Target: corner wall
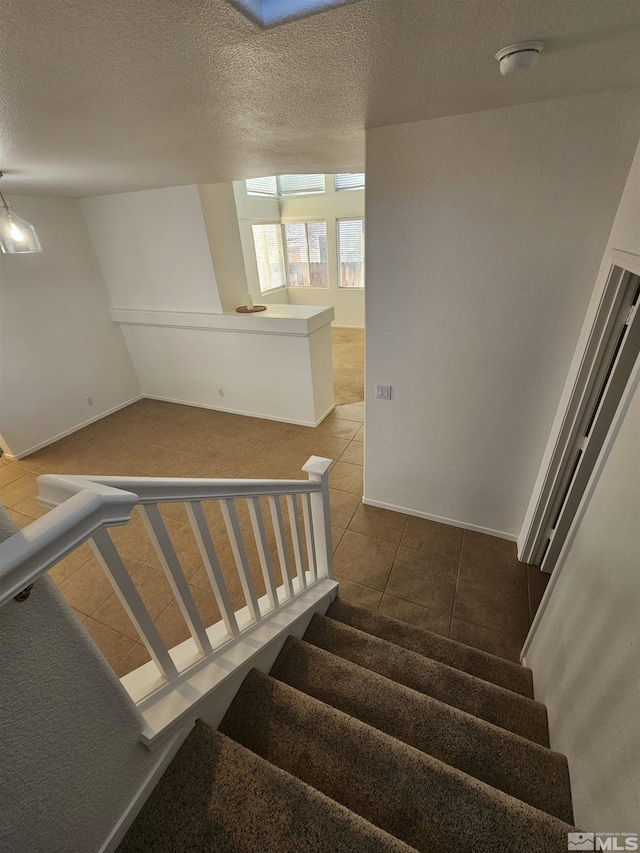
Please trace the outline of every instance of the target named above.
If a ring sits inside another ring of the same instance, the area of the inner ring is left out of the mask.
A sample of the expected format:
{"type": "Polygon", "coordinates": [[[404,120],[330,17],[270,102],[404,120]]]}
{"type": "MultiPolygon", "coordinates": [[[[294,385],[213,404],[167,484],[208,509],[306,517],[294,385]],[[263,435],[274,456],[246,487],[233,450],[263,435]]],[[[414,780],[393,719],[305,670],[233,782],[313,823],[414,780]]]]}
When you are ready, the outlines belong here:
{"type": "Polygon", "coordinates": [[[640,255],[640,145],[638,145],[609,237],[600,268],[556,414],[533,491],[518,540],[518,553],[522,553],[549,466],[580,367],[602,296],[608,280],[611,267],[611,250],[620,250],[640,255]]]}
{"type": "MultiPolygon", "coordinates": [[[[638,793],[640,789],[640,765],[638,757],[638,721],[640,717],[640,570],[640,385],[635,391],[615,441],[601,473],[563,565],[557,567],[551,579],[547,605],[526,654],[526,664],[533,669],[535,696],[548,707],[551,747],[568,756],[576,824],[594,832],[638,832],[638,793]]],[[[636,376],[640,376],[640,363],[636,368],[636,376]]]]}
{"type": "Polygon", "coordinates": [[[365,501],[513,538],[519,533],[640,132],[640,102],[637,91],[623,91],[561,99],[367,131],[367,277],[366,300],[367,320],[365,501]],[[377,400],[371,395],[375,382],[393,385],[392,401],[377,400]]]}
{"type": "Polygon", "coordinates": [[[329,284],[328,288],[287,287],[290,304],[317,305],[331,305],[335,312],[334,326],[364,328],[364,313],[365,295],[363,289],[348,289],[339,287],[337,231],[337,221],[341,218],[360,218],[364,216],[364,191],[356,190],[335,192],[334,175],[326,175],[326,190],[325,194],[284,197],[280,200],[281,218],[283,222],[315,219],[325,220],[327,227],[328,276],[329,284]]]}
{"type": "Polygon", "coordinates": [[[0,428],[6,454],[14,456],[23,456],[138,398],[141,394],[141,389],[120,329],[111,321],[109,297],[77,199],[18,196],[10,200],[20,215],[35,225],[43,247],[42,254],[0,255],[0,428]],[[93,406],[87,406],[86,397],[93,397],[93,406]]]}

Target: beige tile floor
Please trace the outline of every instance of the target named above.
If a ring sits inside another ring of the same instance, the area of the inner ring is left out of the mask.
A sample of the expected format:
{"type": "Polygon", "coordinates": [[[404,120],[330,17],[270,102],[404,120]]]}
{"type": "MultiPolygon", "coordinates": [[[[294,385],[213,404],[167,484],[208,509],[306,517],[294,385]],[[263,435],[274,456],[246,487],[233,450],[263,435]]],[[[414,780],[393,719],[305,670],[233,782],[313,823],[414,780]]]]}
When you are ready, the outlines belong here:
{"type": "MultiPolygon", "coordinates": [[[[330,475],[332,524],[335,570],[345,599],[515,660],[545,586],[540,571],[517,562],[514,543],[361,504],[364,427],[364,403],[342,405],[316,429],[306,428],[151,400],[143,400],[15,463],[0,459],[0,499],[19,528],[45,512],[35,501],[37,474],[50,472],[169,476],[305,478],[300,469],[311,453],[335,459],[330,475]]],[[[149,659],[146,651],[87,544],[52,569],[51,576],[117,674],[122,675],[149,659]]],[[[141,521],[135,514],[130,524],[111,533],[139,591],[167,645],[173,646],[189,634],[141,521]]],[[[217,622],[219,614],[182,506],[170,504],[161,509],[204,623],[217,622]]],[[[236,607],[245,604],[229,548],[224,543],[222,518],[216,503],[204,506],[236,607]]],[[[263,594],[257,554],[251,548],[250,524],[246,510],[238,509],[258,594],[263,594]]]]}

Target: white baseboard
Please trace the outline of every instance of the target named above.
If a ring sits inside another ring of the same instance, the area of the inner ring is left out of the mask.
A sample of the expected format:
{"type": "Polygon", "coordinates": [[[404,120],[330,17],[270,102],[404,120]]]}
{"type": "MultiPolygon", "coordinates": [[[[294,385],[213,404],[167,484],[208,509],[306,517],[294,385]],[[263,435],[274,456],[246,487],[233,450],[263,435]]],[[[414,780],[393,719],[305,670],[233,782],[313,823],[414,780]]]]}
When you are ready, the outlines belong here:
{"type": "Polygon", "coordinates": [[[363,330],[364,332],[365,327],[364,325],[360,326],[348,325],[343,325],[337,324],[334,322],[331,324],[332,328],[341,329],[348,329],[363,330]]]}
{"type": "Polygon", "coordinates": [[[15,461],[21,459],[82,429],[142,399],[145,395],[141,394],[86,420],[75,426],[23,451],[15,455],[6,453],[6,458],[15,461]]]}
{"type": "Polygon", "coordinates": [[[326,412],[316,421],[307,421],[288,418],[271,416],[263,413],[241,410],[225,407],[193,402],[174,398],[149,394],[145,394],[144,397],[150,399],[194,407],[244,416],[311,427],[317,427],[335,408],[335,404],[332,404],[326,412]]]}
{"type": "Polygon", "coordinates": [[[117,848],[164,773],[195,724],[194,722],[189,722],[180,728],[172,737],[163,751],[158,755],[158,759],[148,775],[113,828],[108,837],[100,849],[99,853],[113,853],[117,848]]]}
{"type": "Polygon", "coordinates": [[[477,532],[511,541],[517,541],[517,534],[512,534],[452,519],[426,513],[416,510],[370,499],[363,497],[363,503],[369,505],[440,523],[472,531],[477,532]]]}

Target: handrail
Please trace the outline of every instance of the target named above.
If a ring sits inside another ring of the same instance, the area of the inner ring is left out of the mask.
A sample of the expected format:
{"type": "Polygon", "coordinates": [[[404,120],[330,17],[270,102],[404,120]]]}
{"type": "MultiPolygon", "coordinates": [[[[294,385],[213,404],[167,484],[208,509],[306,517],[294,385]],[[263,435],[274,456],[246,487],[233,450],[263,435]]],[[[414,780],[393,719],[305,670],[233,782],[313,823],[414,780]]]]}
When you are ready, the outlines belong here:
{"type": "Polygon", "coordinates": [[[320,484],[311,480],[180,478],[93,476],[41,475],[38,479],[39,493],[38,502],[44,506],[56,506],[80,490],[97,486],[134,492],[141,504],[151,503],[182,502],[292,494],[309,494],[320,491],[320,484]]]}
{"type": "Polygon", "coordinates": [[[136,494],[96,485],[90,489],[82,488],[46,515],[36,520],[0,544],[0,607],[88,539],[102,527],[126,524],[137,501],[136,494]]]}

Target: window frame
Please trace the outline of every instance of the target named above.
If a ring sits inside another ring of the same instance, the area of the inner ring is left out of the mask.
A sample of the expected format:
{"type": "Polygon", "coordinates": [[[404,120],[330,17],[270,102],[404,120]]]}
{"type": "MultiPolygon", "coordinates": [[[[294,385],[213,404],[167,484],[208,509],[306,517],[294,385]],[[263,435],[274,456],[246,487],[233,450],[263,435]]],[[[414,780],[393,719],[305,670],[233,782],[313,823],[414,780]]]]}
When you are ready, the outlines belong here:
{"type": "Polygon", "coordinates": [[[345,216],[336,218],[336,249],[337,271],[337,288],[342,291],[349,292],[363,292],[366,287],[365,267],[364,238],[365,218],[363,214],[362,216],[345,216]],[[363,242],[362,263],[363,270],[362,273],[363,285],[355,287],[350,287],[342,285],[340,245],[340,222],[347,222],[362,221],[363,242]]]}
{"type": "Polygon", "coordinates": [[[278,220],[251,220],[253,243],[257,269],[259,286],[261,295],[270,294],[287,288],[287,269],[285,264],[284,247],[282,237],[281,222],[278,220]],[[283,283],[267,290],[262,290],[262,283],[260,279],[260,267],[258,263],[257,253],[255,243],[255,235],[254,226],[264,226],[267,225],[274,225],[279,235],[280,244],[278,253],[280,262],[282,278],[283,283]]]}
{"type": "Polygon", "coordinates": [[[289,198],[310,195],[319,195],[326,194],[327,190],[326,185],[326,174],[322,173],[323,183],[323,189],[303,190],[305,189],[292,192],[283,192],[281,184],[281,177],[297,177],[309,174],[322,174],[320,173],[299,173],[301,174],[283,175],[277,175],[276,179],[278,198],[289,198]]]}
{"type": "Polygon", "coordinates": [[[312,218],[304,217],[302,218],[288,218],[281,222],[282,240],[284,256],[286,287],[290,287],[298,290],[313,290],[326,291],[330,289],[331,285],[330,279],[329,246],[327,222],[326,218],[320,217],[314,217],[312,218]],[[314,223],[323,223],[325,227],[326,276],[326,285],[294,285],[289,282],[289,256],[287,244],[286,229],[286,225],[300,224],[305,226],[305,233],[307,248],[307,261],[309,268],[311,263],[309,256],[309,244],[308,225],[314,223]]]}
{"type": "Polygon", "coordinates": [[[361,191],[362,193],[365,189],[366,177],[366,173],[334,173],[334,191],[337,193],[361,191]],[[338,187],[338,174],[362,174],[363,180],[362,184],[358,186],[350,187],[338,187]]]}
{"type": "Polygon", "coordinates": [[[265,176],[261,178],[246,179],[244,180],[246,194],[254,198],[270,198],[277,199],[279,196],[279,192],[277,176],[265,176]],[[248,185],[249,181],[267,180],[268,179],[273,179],[273,183],[275,188],[275,192],[262,192],[249,190],[248,185]]]}

